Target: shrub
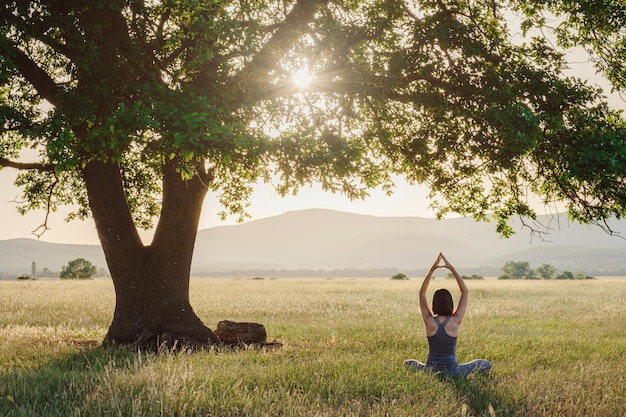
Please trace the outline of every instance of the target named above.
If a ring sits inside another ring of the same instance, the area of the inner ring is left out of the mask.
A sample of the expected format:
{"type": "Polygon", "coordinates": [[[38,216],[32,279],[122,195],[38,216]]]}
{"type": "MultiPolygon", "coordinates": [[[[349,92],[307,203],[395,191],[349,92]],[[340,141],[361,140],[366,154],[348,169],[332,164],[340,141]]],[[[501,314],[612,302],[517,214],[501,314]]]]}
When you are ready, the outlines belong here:
{"type": "Polygon", "coordinates": [[[562,273],[556,276],[556,279],[574,279],[574,276],[572,272],[568,271],[563,271],[562,273]]]}
{"type": "Polygon", "coordinates": [[[582,273],[577,273],[574,277],[574,279],[579,280],[585,280],[594,279],[594,277],[586,275],[582,273]]]}
{"type": "Polygon", "coordinates": [[[397,273],[390,278],[393,280],[408,280],[408,277],[403,273],[397,273]]]}
{"type": "MultiPolygon", "coordinates": [[[[484,279],[484,277],[480,275],[474,274],[470,275],[472,276],[461,275],[461,278],[464,280],[479,280],[484,279]]],[[[452,273],[448,273],[445,278],[448,279],[454,279],[454,275],[452,273]]]]}
{"type": "Polygon", "coordinates": [[[572,272],[568,271],[563,271],[562,273],[556,276],[556,279],[580,280],[583,280],[596,279],[592,276],[586,275],[582,273],[577,273],[575,276],[572,272]]]}
{"type": "Polygon", "coordinates": [[[35,278],[29,275],[25,274],[24,274],[17,277],[17,280],[34,280],[35,278]]]}
{"type": "Polygon", "coordinates": [[[480,275],[474,274],[470,275],[472,276],[468,276],[462,275],[462,278],[465,280],[480,280],[484,279],[484,277],[480,275]]]}

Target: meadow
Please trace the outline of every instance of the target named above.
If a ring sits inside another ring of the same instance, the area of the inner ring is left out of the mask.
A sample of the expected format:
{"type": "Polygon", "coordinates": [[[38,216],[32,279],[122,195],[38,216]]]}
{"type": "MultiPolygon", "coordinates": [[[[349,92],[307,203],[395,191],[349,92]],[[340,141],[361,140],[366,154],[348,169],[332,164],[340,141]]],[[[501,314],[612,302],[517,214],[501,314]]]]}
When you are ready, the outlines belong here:
{"type": "MultiPolygon", "coordinates": [[[[626,279],[600,279],[585,281],[469,281],[470,303],[457,346],[460,362],[480,357],[493,361],[491,374],[456,380],[405,370],[401,363],[407,358],[426,359],[427,345],[416,300],[421,279],[398,281],[386,278],[340,279],[211,279],[191,279],[191,298],[195,311],[213,330],[221,319],[264,323],[270,341],[282,342],[282,348],[223,351],[145,353],[99,347],[115,308],[112,282],[103,278],[90,281],[0,281],[0,416],[181,416],[600,416],[615,417],[626,413],[626,279]]],[[[435,279],[429,292],[442,287],[455,290],[454,280],[435,279]]]]}

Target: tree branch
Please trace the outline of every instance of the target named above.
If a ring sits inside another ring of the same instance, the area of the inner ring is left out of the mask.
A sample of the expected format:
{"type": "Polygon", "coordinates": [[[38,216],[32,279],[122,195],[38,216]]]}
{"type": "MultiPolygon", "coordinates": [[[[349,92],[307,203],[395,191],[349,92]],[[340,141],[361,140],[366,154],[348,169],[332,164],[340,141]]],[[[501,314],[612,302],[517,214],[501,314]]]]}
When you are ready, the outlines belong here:
{"type": "Polygon", "coordinates": [[[44,222],[31,232],[34,235],[39,239],[44,235],[47,230],[49,230],[48,223],[49,217],[52,210],[52,201],[54,189],[58,183],[58,178],[52,184],[49,189],[47,193],[46,200],[47,204],[46,205],[46,212],[44,222]]]}
{"type": "Polygon", "coordinates": [[[5,38],[4,42],[11,51],[9,57],[15,67],[19,72],[35,89],[42,98],[48,101],[53,105],[58,105],[62,93],[61,89],[49,75],[46,71],[39,67],[36,62],[19,49],[13,42],[5,38]]]}
{"type": "MultiPolygon", "coordinates": [[[[73,50],[67,44],[63,44],[48,34],[53,31],[57,28],[51,25],[47,25],[48,17],[40,17],[41,21],[39,25],[34,25],[30,22],[27,22],[24,17],[20,16],[7,16],[7,22],[12,25],[24,34],[37,40],[59,53],[71,59],[73,50]]],[[[75,26],[70,26],[75,33],[77,30],[75,26]]],[[[63,12],[65,15],[67,12],[63,12]]]]}
{"type": "Polygon", "coordinates": [[[14,168],[20,170],[36,170],[44,172],[50,172],[54,170],[54,165],[50,164],[34,163],[24,163],[12,161],[4,158],[0,156],[0,167],[14,168]]]}
{"type": "Polygon", "coordinates": [[[240,99],[246,96],[246,89],[251,79],[259,83],[267,77],[271,70],[276,68],[280,60],[286,55],[293,44],[298,38],[300,34],[305,32],[308,24],[314,17],[319,8],[327,4],[329,0],[298,0],[282,23],[271,37],[253,58],[247,64],[237,76],[232,78],[230,82],[238,86],[236,97],[240,99]]]}

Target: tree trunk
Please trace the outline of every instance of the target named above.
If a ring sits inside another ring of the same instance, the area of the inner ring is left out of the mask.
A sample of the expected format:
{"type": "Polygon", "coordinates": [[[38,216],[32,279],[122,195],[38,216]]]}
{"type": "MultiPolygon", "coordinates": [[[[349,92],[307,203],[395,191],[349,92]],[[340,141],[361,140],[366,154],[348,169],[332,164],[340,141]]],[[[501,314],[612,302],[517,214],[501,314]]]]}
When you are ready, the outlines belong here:
{"type": "Polygon", "coordinates": [[[185,346],[205,346],[219,343],[219,339],[195,314],[189,302],[189,282],[193,250],[203,201],[207,190],[209,178],[199,162],[198,173],[192,180],[184,181],[176,170],[176,161],[167,162],[163,168],[163,193],[162,210],[152,244],[144,247],[135,226],[125,197],[119,165],[115,163],[94,161],[89,163],[82,172],[87,188],[91,210],[114,284],[116,297],[116,304],[113,319],[104,341],[105,345],[129,345],[139,348],[150,348],[185,346]]]}
{"type": "Polygon", "coordinates": [[[189,273],[184,266],[180,267],[178,260],[173,254],[161,253],[146,247],[145,253],[140,258],[134,257],[135,262],[130,262],[122,279],[114,279],[116,298],[116,305],[113,319],[104,341],[104,345],[129,345],[141,348],[155,349],[164,346],[169,348],[187,346],[203,346],[220,343],[218,337],[203,324],[194,312],[189,302],[189,273]]]}

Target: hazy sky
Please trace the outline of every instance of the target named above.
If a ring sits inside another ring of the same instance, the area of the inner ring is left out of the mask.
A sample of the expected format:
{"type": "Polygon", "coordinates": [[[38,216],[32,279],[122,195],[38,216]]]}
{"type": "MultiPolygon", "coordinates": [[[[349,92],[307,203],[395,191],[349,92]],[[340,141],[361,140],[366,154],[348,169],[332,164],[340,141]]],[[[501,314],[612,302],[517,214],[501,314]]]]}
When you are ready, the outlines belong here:
{"type": "MultiPolygon", "coordinates": [[[[384,216],[409,216],[434,217],[434,213],[427,208],[428,204],[426,200],[427,190],[423,187],[413,187],[400,183],[398,190],[390,198],[379,190],[371,191],[371,198],[361,201],[351,201],[342,195],[325,193],[318,187],[302,189],[298,195],[282,198],[274,192],[269,184],[263,184],[257,187],[249,211],[252,218],[247,221],[278,215],[288,211],[310,208],[327,208],[356,213],[384,216]]],[[[12,184],[17,171],[3,168],[0,172],[0,216],[2,227],[0,231],[0,239],[23,238],[36,238],[31,232],[44,221],[45,214],[43,210],[29,213],[25,216],[18,214],[14,201],[20,194],[20,190],[12,184]]],[[[51,242],[99,244],[93,221],[74,221],[67,223],[63,220],[68,211],[52,213],[48,221],[49,229],[40,240],[51,242]]],[[[220,209],[215,198],[209,195],[205,201],[201,220],[200,229],[236,223],[236,217],[221,221],[217,214],[220,209]]]]}
{"type": "MultiPolygon", "coordinates": [[[[288,211],[310,208],[326,208],[355,213],[382,216],[407,216],[434,217],[435,213],[428,208],[429,202],[425,199],[428,192],[424,187],[410,186],[399,180],[393,196],[389,197],[379,190],[372,191],[369,199],[362,201],[351,201],[341,195],[326,193],[317,187],[302,189],[298,195],[282,198],[273,191],[270,185],[264,184],[257,187],[248,211],[252,217],[248,221],[281,214],[288,211]]],[[[17,172],[12,169],[2,169],[0,173],[0,240],[15,238],[36,238],[32,233],[44,220],[45,213],[41,211],[32,212],[22,217],[16,210],[16,205],[13,201],[19,198],[20,192],[13,184],[17,172]]],[[[49,229],[40,240],[61,243],[99,244],[93,221],[74,221],[68,224],[64,220],[68,211],[52,213],[48,220],[49,229]]],[[[607,88],[608,84],[601,76],[595,74],[590,64],[585,63],[586,55],[581,55],[569,60],[572,64],[571,72],[578,77],[586,78],[589,82],[607,88]]],[[[236,223],[234,218],[221,222],[217,215],[220,208],[215,198],[208,196],[205,202],[200,225],[200,229],[236,223]]],[[[614,107],[625,109],[626,105],[623,99],[617,94],[611,94],[608,99],[614,107]]],[[[149,233],[145,233],[144,241],[149,242],[149,233]]]]}

